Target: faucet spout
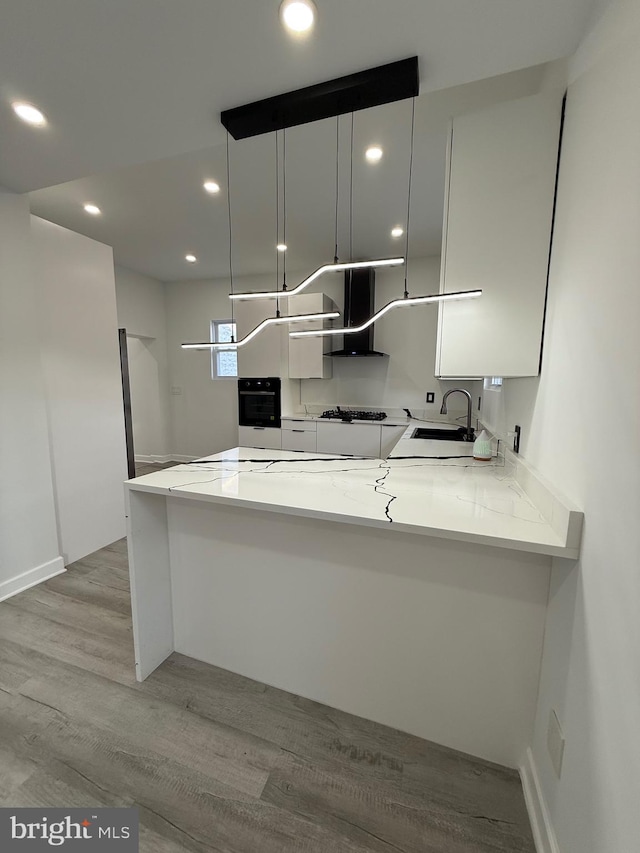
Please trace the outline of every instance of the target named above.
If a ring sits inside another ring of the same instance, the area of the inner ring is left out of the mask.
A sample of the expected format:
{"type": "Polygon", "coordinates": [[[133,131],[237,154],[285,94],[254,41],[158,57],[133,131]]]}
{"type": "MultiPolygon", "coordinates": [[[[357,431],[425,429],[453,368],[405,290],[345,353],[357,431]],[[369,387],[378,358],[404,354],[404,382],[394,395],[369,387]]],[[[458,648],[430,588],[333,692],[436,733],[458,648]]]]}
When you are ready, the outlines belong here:
{"type": "Polygon", "coordinates": [[[467,419],[465,441],[474,441],[474,432],[471,424],[472,416],[472,398],[470,393],[464,389],[451,389],[443,394],[443,400],[440,412],[442,414],[447,414],[447,400],[450,395],[457,392],[465,395],[467,399],[467,419]]]}

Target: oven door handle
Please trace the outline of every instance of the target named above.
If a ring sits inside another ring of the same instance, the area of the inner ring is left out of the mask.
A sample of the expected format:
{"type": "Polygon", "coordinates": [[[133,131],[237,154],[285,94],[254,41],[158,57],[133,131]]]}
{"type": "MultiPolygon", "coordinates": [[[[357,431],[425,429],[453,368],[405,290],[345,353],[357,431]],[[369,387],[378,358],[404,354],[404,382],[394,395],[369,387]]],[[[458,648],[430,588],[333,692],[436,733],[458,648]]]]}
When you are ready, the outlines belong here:
{"type": "Polygon", "coordinates": [[[275,396],[277,392],[273,391],[239,391],[239,395],[244,396],[275,396]]]}

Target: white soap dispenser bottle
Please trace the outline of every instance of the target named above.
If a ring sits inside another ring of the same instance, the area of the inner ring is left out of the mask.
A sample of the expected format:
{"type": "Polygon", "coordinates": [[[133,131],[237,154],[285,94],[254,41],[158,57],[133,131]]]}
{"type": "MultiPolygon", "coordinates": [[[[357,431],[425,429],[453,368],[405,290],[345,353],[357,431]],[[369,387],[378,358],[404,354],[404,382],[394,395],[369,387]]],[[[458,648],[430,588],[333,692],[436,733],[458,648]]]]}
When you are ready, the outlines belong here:
{"type": "Polygon", "coordinates": [[[473,446],[473,459],[480,461],[490,461],[492,458],[492,454],[491,439],[487,432],[483,429],[477,437],[473,446]]]}

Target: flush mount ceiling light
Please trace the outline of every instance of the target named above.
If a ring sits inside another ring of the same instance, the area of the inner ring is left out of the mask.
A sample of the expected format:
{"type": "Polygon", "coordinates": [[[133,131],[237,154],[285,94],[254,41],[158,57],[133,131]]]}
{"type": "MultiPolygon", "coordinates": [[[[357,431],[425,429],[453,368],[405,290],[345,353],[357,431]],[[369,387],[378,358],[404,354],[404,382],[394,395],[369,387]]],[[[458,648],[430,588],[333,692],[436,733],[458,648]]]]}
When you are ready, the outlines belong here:
{"type": "Polygon", "coordinates": [[[195,263],[197,262],[197,258],[195,255],[191,254],[187,254],[186,256],[185,254],[185,260],[190,263],[195,263]]]}
{"type": "MultiPolygon", "coordinates": [[[[323,265],[315,271],[301,283],[291,290],[286,291],[285,295],[290,296],[298,294],[321,276],[328,272],[337,272],[346,270],[363,268],[396,266],[404,264],[404,258],[391,258],[387,259],[371,260],[359,262],[332,263],[323,265]]],[[[275,298],[283,295],[282,291],[262,291],[260,292],[234,293],[229,294],[230,299],[234,300],[241,299],[275,298]]]]}
{"type": "Polygon", "coordinates": [[[309,0],[283,0],[280,6],[280,18],[283,25],[288,31],[294,35],[304,35],[309,33],[313,26],[317,10],[314,3],[309,0]]]}
{"type": "Polygon", "coordinates": [[[391,236],[394,238],[398,238],[402,236],[404,234],[404,230],[401,226],[397,226],[391,229],[391,236]]]}
{"type": "Polygon", "coordinates": [[[204,182],[203,186],[206,192],[210,194],[217,194],[220,190],[220,186],[214,181],[208,180],[204,182]]]}
{"type": "Polygon", "coordinates": [[[12,108],[18,117],[30,125],[43,127],[48,123],[43,113],[33,105],[25,102],[20,102],[16,101],[11,104],[12,108]]]}
{"type": "Polygon", "coordinates": [[[376,145],[372,145],[366,149],[365,154],[366,160],[370,163],[378,163],[381,159],[383,155],[383,150],[380,146],[376,145]]]}
{"type": "Polygon", "coordinates": [[[473,290],[415,297],[402,297],[390,302],[372,316],[364,323],[358,326],[341,328],[311,330],[298,332],[289,332],[290,337],[324,336],[342,334],[353,334],[363,331],[391,310],[400,307],[412,306],[431,303],[472,298],[476,298],[482,295],[482,290],[473,290]]]}
{"type": "Polygon", "coordinates": [[[340,316],[338,311],[330,312],[294,315],[274,317],[265,319],[242,339],[236,342],[217,342],[185,343],[180,346],[185,349],[214,350],[218,349],[223,350],[235,349],[248,343],[268,326],[294,322],[312,321],[336,318],[340,316]]]}
{"type": "Polygon", "coordinates": [[[90,203],[83,204],[83,209],[88,213],[92,215],[97,215],[101,214],[101,209],[94,204],[90,203]]]}

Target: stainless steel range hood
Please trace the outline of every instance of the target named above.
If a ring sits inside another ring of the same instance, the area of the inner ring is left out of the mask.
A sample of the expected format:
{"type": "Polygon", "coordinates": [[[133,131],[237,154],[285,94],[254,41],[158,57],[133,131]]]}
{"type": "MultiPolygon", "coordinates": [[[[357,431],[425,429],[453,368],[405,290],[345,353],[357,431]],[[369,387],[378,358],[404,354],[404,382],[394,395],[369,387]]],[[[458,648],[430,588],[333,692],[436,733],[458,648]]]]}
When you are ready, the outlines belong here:
{"type": "MultiPolygon", "coordinates": [[[[345,327],[361,325],[374,314],[375,306],[375,268],[370,268],[345,270],[344,301],[344,323],[345,327]]],[[[343,348],[329,353],[332,357],[388,357],[387,354],[377,351],[373,348],[374,330],[375,324],[360,332],[343,336],[343,348]]]]}

